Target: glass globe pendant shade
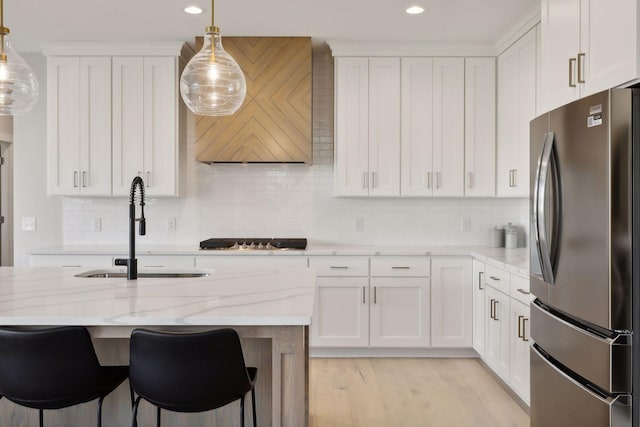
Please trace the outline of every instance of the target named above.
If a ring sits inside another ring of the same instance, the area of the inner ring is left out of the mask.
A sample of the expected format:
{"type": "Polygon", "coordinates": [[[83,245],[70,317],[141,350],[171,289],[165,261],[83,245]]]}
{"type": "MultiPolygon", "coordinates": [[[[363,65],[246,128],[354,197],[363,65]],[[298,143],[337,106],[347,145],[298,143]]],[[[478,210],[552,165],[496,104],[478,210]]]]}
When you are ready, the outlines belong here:
{"type": "Polygon", "coordinates": [[[11,45],[8,33],[0,37],[2,44],[2,49],[0,52],[0,115],[17,115],[25,113],[32,109],[37,100],[39,91],[38,83],[35,74],[27,62],[15,52],[11,45]]]}
{"type": "Polygon", "coordinates": [[[180,80],[180,90],[182,98],[189,109],[197,115],[212,116],[225,116],[234,114],[241,107],[246,95],[246,82],[243,72],[235,60],[223,50],[220,33],[216,27],[205,34],[203,48],[187,63],[180,80]]]}

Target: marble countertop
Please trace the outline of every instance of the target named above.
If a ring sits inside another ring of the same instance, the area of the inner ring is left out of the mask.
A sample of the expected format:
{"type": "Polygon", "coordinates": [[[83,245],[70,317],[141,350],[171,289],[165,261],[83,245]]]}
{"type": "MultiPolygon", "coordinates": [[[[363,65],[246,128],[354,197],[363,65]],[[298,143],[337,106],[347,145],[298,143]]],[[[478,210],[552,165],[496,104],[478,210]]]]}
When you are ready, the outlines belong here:
{"type": "Polygon", "coordinates": [[[307,269],[295,269],[234,273],[214,273],[208,277],[190,278],[140,278],[135,281],[116,278],[80,278],[75,276],[88,268],[34,268],[0,267],[0,325],[154,326],[177,326],[198,325],[209,326],[310,325],[313,310],[315,281],[315,274],[307,269]]]}
{"type": "MultiPolygon", "coordinates": [[[[310,244],[306,250],[273,250],[269,251],[233,250],[228,251],[202,250],[189,246],[155,246],[149,247],[141,246],[136,249],[137,256],[152,255],[197,256],[346,256],[471,256],[479,260],[527,277],[529,270],[529,248],[523,248],[510,249],[475,246],[386,246],[382,245],[358,246],[322,244],[310,244]]],[[[122,255],[127,253],[127,248],[123,246],[62,246],[32,250],[31,255],[122,255]]]]}

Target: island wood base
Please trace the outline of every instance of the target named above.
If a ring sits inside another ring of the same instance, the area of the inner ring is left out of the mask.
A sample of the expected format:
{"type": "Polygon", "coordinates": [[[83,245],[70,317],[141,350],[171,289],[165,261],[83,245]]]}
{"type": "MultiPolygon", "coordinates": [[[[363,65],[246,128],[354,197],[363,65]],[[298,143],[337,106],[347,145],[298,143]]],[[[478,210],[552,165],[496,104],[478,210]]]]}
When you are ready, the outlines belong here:
{"type": "MultiPolygon", "coordinates": [[[[258,425],[262,427],[300,427],[309,425],[309,413],[308,326],[232,326],[241,336],[246,365],[258,367],[258,377],[256,385],[256,400],[258,425]]],[[[97,354],[102,364],[124,365],[129,363],[129,337],[134,326],[96,326],[88,328],[93,338],[97,354]]],[[[162,411],[162,424],[167,426],[204,427],[239,426],[239,401],[216,410],[203,413],[185,414],[162,411]]],[[[65,409],[44,411],[45,427],[90,427],[96,425],[97,401],[65,409]]],[[[131,407],[129,387],[127,381],[106,398],[103,404],[103,427],[122,427],[131,425],[131,407]]],[[[0,427],[38,426],[38,411],[13,404],[5,399],[0,399],[0,427]]],[[[142,400],[138,415],[138,427],[156,426],[156,408],[142,400]]],[[[151,326],[143,328],[161,331],[182,332],[194,332],[217,329],[222,327],[178,326],[164,327],[151,326]]],[[[245,425],[252,426],[251,400],[249,395],[245,402],[245,425]]]]}

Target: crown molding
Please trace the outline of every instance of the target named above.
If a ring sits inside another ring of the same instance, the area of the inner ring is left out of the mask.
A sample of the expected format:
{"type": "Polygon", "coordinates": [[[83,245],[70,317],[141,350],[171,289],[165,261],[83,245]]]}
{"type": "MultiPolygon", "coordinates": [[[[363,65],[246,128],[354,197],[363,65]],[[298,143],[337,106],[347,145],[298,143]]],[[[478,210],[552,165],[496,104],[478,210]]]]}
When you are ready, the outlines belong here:
{"type": "Polygon", "coordinates": [[[541,5],[540,1],[536,1],[517,19],[512,23],[502,35],[498,37],[495,43],[495,50],[498,55],[503,52],[531,29],[541,22],[541,5]]]}
{"type": "Polygon", "coordinates": [[[69,42],[60,42],[43,45],[42,50],[43,55],[48,56],[173,56],[178,57],[185,42],[107,42],[95,41],[79,42],[71,41],[69,42]]]}
{"type": "Polygon", "coordinates": [[[452,56],[456,57],[461,56],[469,57],[478,56],[482,57],[487,56],[496,56],[495,45],[490,43],[457,43],[435,42],[372,42],[332,40],[326,42],[331,49],[333,57],[346,56],[366,56],[370,57],[375,56],[381,57],[384,56],[401,57],[420,56],[452,56]]]}

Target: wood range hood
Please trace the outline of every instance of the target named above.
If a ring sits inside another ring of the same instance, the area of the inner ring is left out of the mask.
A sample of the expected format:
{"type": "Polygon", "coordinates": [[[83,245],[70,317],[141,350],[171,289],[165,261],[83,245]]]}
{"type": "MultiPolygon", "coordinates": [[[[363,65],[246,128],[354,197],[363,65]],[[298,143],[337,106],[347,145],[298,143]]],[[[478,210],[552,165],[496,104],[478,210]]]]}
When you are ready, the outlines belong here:
{"type": "MultiPolygon", "coordinates": [[[[238,63],[245,75],[247,86],[247,93],[244,103],[234,115],[222,117],[195,116],[196,161],[210,163],[304,163],[311,164],[312,160],[312,50],[310,37],[222,37],[223,47],[238,63]]],[[[196,40],[195,53],[201,49],[203,39],[199,36],[196,40]]]]}

